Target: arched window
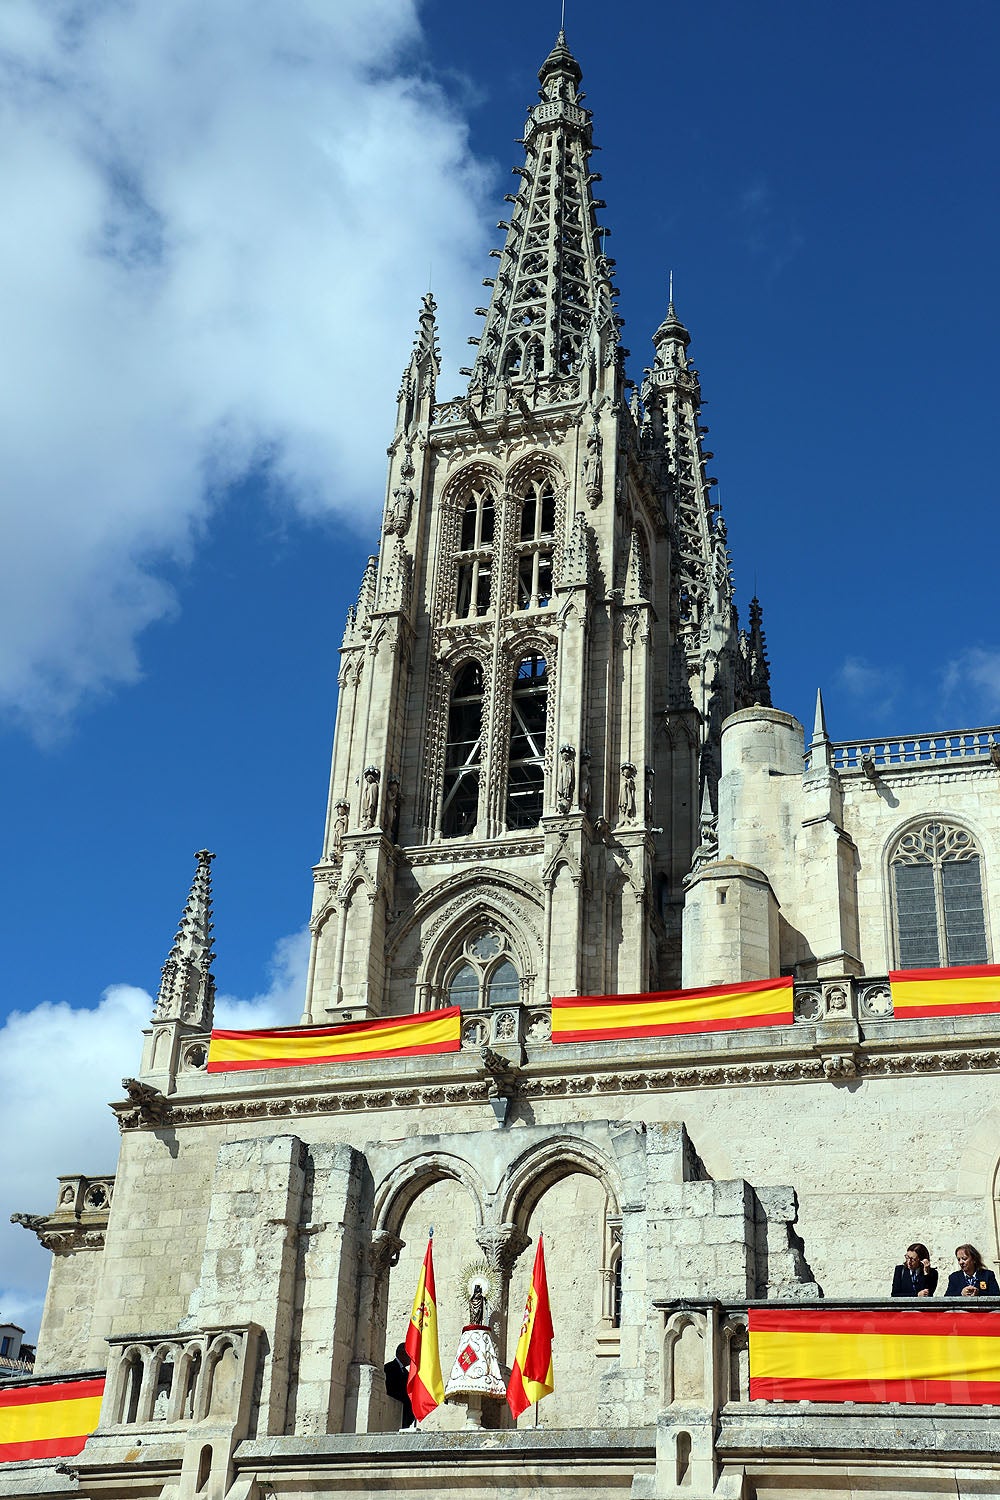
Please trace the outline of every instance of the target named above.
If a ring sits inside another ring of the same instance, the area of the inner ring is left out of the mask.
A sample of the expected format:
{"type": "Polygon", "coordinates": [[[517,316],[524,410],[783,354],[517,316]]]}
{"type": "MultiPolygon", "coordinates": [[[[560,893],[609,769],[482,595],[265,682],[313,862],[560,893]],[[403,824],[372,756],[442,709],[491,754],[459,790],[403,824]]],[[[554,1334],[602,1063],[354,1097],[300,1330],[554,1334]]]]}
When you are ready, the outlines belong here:
{"type": "Polygon", "coordinates": [[[446,743],[441,826],[443,837],[450,838],[472,833],[476,825],[478,814],[479,784],[482,755],[482,721],[483,671],[479,662],[468,662],[461,668],[454,679],[449,710],[448,739],[446,743]]]}
{"type": "Polygon", "coordinates": [[[464,942],[460,963],[447,982],[447,1002],[466,1009],[517,1003],[520,996],[520,980],[507,937],[498,929],[488,928],[479,930],[464,942]]]}
{"type": "Polygon", "coordinates": [[[889,859],[898,968],[903,969],[975,965],[989,962],[982,888],[981,852],[971,834],[963,828],[937,821],[931,821],[906,831],[898,838],[889,859]]]}
{"type": "Polygon", "coordinates": [[[546,659],[537,653],[523,657],[515,669],[512,698],[506,820],[508,829],[518,829],[538,826],[543,810],[545,744],[548,676],[546,659]]]}
{"type": "Polygon", "coordinates": [[[462,515],[457,573],[456,614],[460,619],[484,615],[490,608],[492,564],[495,518],[494,496],[485,485],[471,490],[462,515]]]}
{"type": "Polygon", "coordinates": [[[552,583],[552,556],[555,526],[556,496],[550,477],[544,476],[532,481],[523,491],[518,552],[518,577],[517,606],[519,610],[547,607],[551,601],[552,583]]]}

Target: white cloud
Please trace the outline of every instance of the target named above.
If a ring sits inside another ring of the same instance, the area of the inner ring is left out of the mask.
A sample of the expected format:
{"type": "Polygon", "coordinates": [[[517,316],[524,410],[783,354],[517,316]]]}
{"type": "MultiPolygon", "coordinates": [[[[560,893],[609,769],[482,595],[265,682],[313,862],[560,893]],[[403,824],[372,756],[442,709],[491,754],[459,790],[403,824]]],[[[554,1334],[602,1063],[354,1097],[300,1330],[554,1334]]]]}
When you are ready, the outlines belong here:
{"type": "Polygon", "coordinates": [[[983,721],[993,722],[1000,718],[1000,650],[972,647],[964,650],[947,664],[943,677],[943,689],[946,711],[963,716],[973,728],[983,721]]]}
{"type": "MultiPolygon", "coordinates": [[[[117,984],[107,989],[94,1010],[76,1010],[64,1003],[48,1003],[9,1016],[0,1033],[0,1319],[11,1319],[36,1335],[51,1258],[32,1234],[8,1222],[11,1212],[49,1212],[55,1205],[57,1175],[77,1172],[93,1176],[114,1171],[120,1134],[107,1102],[122,1098],[121,1079],[139,1072],[143,1027],[148,1025],[154,998],[141,988],[117,984]]],[[[295,1024],[301,1017],[309,946],[308,930],[280,940],[269,967],[269,989],[247,1000],[221,995],[217,1001],[217,1023],[235,1028],[295,1024]]]]}
{"type": "Polygon", "coordinates": [[[837,681],[851,696],[865,704],[871,711],[882,714],[891,712],[896,703],[900,687],[899,675],[894,669],[872,663],[866,659],[852,656],[845,659],[837,675],[837,681]]]}
{"type": "Polygon", "coordinates": [[[465,129],[440,92],[405,63],[405,50],[420,39],[414,0],[104,0],[6,0],[0,12],[0,202],[0,318],[5,332],[0,384],[5,433],[0,478],[5,536],[0,562],[0,707],[44,733],[89,693],[137,678],[139,632],[176,607],[160,571],[165,560],[184,562],[221,486],[265,462],[275,494],[306,511],[373,516],[381,503],[385,444],[428,264],[454,297],[445,343],[456,350],[463,341],[485,255],[482,173],[469,156],[465,129]]]}

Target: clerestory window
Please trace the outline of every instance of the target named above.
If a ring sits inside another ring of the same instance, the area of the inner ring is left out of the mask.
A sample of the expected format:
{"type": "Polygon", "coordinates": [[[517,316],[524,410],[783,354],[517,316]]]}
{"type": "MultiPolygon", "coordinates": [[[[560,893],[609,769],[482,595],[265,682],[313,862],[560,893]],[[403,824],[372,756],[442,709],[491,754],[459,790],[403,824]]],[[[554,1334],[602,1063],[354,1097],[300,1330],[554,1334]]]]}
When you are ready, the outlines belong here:
{"type": "Polygon", "coordinates": [[[457,616],[461,619],[484,615],[489,611],[491,600],[495,510],[493,493],[487,488],[483,487],[472,491],[462,514],[459,550],[457,556],[457,586],[455,606],[457,616]]]}
{"type": "Polygon", "coordinates": [[[522,829],[538,826],[543,811],[548,675],[546,658],[533,653],[522,658],[515,669],[512,692],[506,819],[508,829],[522,829]]]}
{"type": "Polygon", "coordinates": [[[506,935],[496,928],[479,929],[464,944],[460,960],[447,981],[447,1003],[469,1009],[518,1003],[520,996],[520,979],[506,935]]]}
{"type": "Polygon", "coordinates": [[[444,838],[455,837],[473,833],[477,823],[482,744],[483,670],[479,662],[468,662],[460,669],[454,679],[450,701],[443,787],[441,827],[444,838]]]}
{"type": "Polygon", "coordinates": [[[915,829],[906,830],[897,840],[889,859],[898,968],[902,969],[965,966],[989,962],[982,885],[982,864],[980,850],[968,830],[942,822],[930,821],[915,829]]]}

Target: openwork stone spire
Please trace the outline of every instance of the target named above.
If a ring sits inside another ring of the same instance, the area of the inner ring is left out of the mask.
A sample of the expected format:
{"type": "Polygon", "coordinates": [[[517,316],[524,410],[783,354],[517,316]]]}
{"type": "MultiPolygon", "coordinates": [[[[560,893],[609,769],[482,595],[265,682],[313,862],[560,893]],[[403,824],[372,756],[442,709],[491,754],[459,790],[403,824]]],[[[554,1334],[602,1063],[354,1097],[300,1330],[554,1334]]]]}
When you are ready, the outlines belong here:
{"type": "Polygon", "coordinates": [[[215,982],[211,967],[214,958],[212,930],[211,862],[216,855],[204,849],[196,854],[197,868],[173,946],[163,967],[153,1022],[180,1021],[203,1030],[210,1029],[213,1021],[215,982]]]}
{"type": "Polygon", "coordinates": [[[482,335],[471,377],[471,388],[487,388],[501,381],[577,375],[589,355],[606,363],[619,338],[611,284],[612,261],[603,256],[597,211],[606,204],[592,196],[592,185],[601,178],[587,169],[592,148],[591,113],[580,105],[581,70],[560,30],[556,44],[539,71],[541,102],[529,112],[524,138],[525,166],[512,169],[521,179],[520,192],[505,199],[514,206],[510,219],[497,225],[508,232],[504,250],[491,252],[501,258],[497,278],[484,283],[494,288],[482,335]]]}

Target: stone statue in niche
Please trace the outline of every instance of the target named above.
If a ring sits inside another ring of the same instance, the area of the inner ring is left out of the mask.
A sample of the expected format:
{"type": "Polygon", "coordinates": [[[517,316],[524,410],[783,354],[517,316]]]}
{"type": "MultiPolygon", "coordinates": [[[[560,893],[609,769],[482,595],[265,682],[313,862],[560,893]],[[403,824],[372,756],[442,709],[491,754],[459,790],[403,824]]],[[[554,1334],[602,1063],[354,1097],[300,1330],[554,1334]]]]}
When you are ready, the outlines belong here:
{"type": "Polygon", "coordinates": [[[364,772],[364,781],[361,800],[360,822],[362,829],[371,829],[375,827],[378,812],[380,773],[375,765],[369,765],[364,772]]]}
{"type": "Polygon", "coordinates": [[[410,482],[415,472],[409,450],[407,448],[400,471],[401,483],[392,491],[392,501],[387,511],[385,529],[386,533],[395,533],[400,537],[404,536],[409,527],[414,499],[414,492],[410,482]]]}
{"type": "Polygon", "coordinates": [[[343,842],[348,830],[349,822],[350,804],[345,800],[341,799],[335,805],[335,816],[332,828],[330,858],[339,857],[342,851],[343,842]]]}
{"type": "Polygon", "coordinates": [[[594,508],[602,498],[603,482],[602,440],[596,416],[589,431],[586,445],[587,451],[583,469],[584,491],[588,503],[594,508]]]}
{"type": "Polygon", "coordinates": [[[393,775],[387,783],[383,821],[384,826],[390,838],[390,842],[394,844],[398,843],[398,839],[400,816],[400,786],[398,778],[393,775]]]}
{"type": "Polygon", "coordinates": [[[591,800],[591,788],[590,765],[591,756],[589,750],[584,749],[581,754],[579,786],[579,807],[585,814],[589,815],[591,800]]]}
{"type": "Polygon", "coordinates": [[[557,804],[559,813],[565,817],[571,812],[576,784],[575,749],[572,745],[565,744],[560,747],[560,765],[557,783],[557,804]]]}
{"type": "Polygon", "coordinates": [[[620,766],[621,780],[618,810],[621,820],[625,822],[634,822],[636,817],[636,767],[631,763],[625,762],[620,766]]]}

